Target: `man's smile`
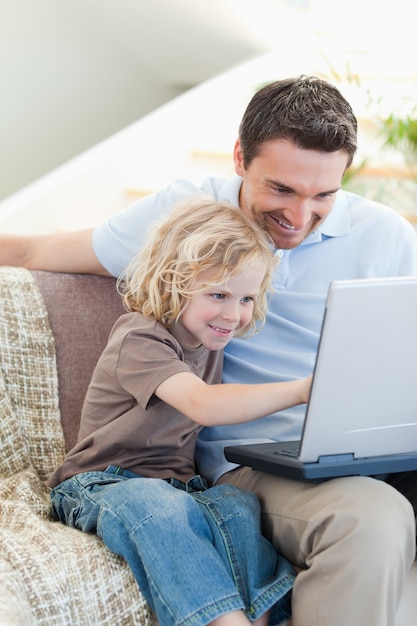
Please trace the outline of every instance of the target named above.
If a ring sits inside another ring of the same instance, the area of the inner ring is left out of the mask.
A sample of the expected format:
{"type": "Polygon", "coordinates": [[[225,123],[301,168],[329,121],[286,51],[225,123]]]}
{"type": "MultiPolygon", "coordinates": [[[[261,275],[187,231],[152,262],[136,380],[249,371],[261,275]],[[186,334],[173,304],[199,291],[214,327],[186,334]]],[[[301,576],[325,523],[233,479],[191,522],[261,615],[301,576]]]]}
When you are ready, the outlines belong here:
{"type": "Polygon", "coordinates": [[[286,229],[291,230],[295,230],[295,227],[292,225],[288,223],[284,222],[278,218],[275,218],[275,217],[271,215],[272,219],[278,223],[281,226],[286,229]]]}

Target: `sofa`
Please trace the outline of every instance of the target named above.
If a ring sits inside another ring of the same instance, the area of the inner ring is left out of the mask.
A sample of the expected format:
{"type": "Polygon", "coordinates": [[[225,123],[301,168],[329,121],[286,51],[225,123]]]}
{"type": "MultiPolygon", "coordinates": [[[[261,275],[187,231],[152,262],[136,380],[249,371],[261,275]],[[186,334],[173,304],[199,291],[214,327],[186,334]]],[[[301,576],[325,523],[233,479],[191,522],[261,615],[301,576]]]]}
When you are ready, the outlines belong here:
{"type": "MultiPolygon", "coordinates": [[[[82,402],[96,362],[105,345],[113,322],[124,310],[113,279],[89,275],[31,271],[21,268],[0,267],[0,624],[4,626],[154,626],[156,622],[128,567],[122,559],[109,551],[95,535],[87,535],[52,520],[46,479],[76,441],[82,402]]],[[[414,623],[417,605],[413,607],[408,623],[408,605],[399,617],[401,626],[414,623]]],[[[413,585],[404,596],[415,602],[415,567],[413,585]]]]}
{"type": "Polygon", "coordinates": [[[80,626],[154,625],[153,617],[126,563],[107,549],[98,538],[64,526],[51,518],[48,490],[45,485],[46,478],[61,461],[76,439],[82,402],[96,361],[106,343],[111,326],[123,309],[113,279],[95,276],[58,274],[3,267],[0,271],[0,350],[1,356],[0,391],[0,625],[5,626],[80,626]]]}

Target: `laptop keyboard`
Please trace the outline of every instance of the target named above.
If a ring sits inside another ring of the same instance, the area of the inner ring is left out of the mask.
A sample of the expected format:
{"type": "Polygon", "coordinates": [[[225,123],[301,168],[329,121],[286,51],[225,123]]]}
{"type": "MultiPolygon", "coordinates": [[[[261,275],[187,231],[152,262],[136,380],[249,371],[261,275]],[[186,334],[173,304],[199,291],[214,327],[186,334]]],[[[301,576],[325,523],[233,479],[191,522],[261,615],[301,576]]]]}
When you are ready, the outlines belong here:
{"type": "Polygon", "coordinates": [[[289,442],[288,444],[273,451],[273,454],[284,455],[286,456],[297,457],[299,456],[299,448],[300,450],[299,442],[295,442],[293,443],[289,442]]]}

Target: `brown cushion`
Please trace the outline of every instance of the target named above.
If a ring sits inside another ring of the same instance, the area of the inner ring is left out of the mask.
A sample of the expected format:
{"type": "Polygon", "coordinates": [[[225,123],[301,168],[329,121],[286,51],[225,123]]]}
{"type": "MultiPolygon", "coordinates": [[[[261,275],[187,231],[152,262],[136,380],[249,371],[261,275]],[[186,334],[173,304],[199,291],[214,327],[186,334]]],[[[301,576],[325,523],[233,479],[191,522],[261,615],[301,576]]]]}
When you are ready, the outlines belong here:
{"type": "Polygon", "coordinates": [[[85,274],[70,274],[39,271],[32,271],[34,278],[43,296],[48,313],[51,329],[55,339],[61,418],[67,451],[74,445],[78,433],[81,410],[86,391],[95,365],[106,344],[109,333],[114,322],[124,311],[121,298],[116,289],[115,279],[85,274]]]}

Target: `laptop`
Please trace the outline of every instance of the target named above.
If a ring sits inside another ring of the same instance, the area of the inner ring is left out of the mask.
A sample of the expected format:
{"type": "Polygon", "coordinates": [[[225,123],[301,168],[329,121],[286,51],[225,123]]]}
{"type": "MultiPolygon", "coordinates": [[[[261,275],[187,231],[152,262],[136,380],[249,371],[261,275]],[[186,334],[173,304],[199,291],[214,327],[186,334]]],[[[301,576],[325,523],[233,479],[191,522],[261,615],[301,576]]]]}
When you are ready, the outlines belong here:
{"type": "Polygon", "coordinates": [[[320,481],[339,476],[356,475],[372,475],[417,470],[417,276],[380,279],[369,279],[334,281],[329,288],[309,400],[306,411],[301,441],[293,442],[277,442],[230,446],[225,448],[225,455],[228,461],[266,472],[294,479],[320,481]]]}

